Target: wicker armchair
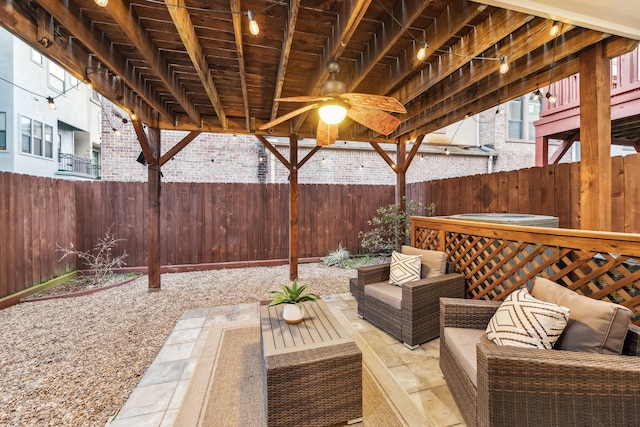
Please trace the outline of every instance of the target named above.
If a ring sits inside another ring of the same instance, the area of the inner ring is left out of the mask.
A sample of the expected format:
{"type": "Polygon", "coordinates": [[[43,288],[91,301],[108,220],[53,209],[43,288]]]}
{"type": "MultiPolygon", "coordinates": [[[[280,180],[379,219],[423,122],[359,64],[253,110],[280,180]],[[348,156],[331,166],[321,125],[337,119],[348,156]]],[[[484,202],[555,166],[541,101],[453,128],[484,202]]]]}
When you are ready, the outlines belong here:
{"type": "MultiPolygon", "coordinates": [[[[443,296],[464,298],[465,292],[465,281],[463,275],[455,273],[445,274],[437,277],[420,279],[403,285],[401,306],[400,310],[365,293],[365,286],[389,281],[390,264],[382,264],[358,269],[358,277],[350,280],[350,291],[357,301],[358,305],[358,315],[401,341],[410,348],[414,348],[423,343],[439,336],[439,298],[443,296]]],[[[447,264],[447,272],[452,271],[452,264],[447,264]]]]}
{"type": "Polygon", "coordinates": [[[468,426],[585,426],[640,425],[640,328],[630,323],[622,356],[557,350],[534,349],[495,345],[489,342],[476,344],[477,372],[477,388],[471,381],[446,340],[445,328],[461,328],[484,329],[501,302],[453,299],[444,298],[440,302],[440,367],[449,388],[468,426]]]}

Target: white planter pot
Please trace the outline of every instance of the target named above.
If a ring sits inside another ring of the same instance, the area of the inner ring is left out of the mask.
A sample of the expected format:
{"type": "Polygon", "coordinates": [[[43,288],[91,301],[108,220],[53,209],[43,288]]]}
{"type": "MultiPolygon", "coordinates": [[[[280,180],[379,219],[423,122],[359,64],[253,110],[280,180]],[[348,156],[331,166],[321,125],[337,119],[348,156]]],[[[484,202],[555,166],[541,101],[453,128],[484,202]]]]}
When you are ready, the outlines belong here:
{"type": "Polygon", "coordinates": [[[295,324],[299,323],[303,320],[304,314],[304,308],[298,306],[294,304],[284,304],[283,310],[282,314],[285,321],[290,324],[295,324]]]}

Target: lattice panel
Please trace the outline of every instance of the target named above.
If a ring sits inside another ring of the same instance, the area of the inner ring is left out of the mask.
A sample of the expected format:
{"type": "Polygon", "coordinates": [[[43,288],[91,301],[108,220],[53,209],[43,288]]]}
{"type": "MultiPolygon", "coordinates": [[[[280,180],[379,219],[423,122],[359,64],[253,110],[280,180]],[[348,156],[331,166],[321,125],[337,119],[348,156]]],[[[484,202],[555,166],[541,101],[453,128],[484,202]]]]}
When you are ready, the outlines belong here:
{"type": "MultiPolygon", "coordinates": [[[[634,311],[633,323],[640,324],[640,257],[594,251],[589,248],[569,248],[511,240],[501,238],[447,231],[444,235],[444,246],[451,262],[455,264],[457,271],[465,275],[467,286],[467,298],[501,300],[511,292],[522,286],[531,286],[533,278],[537,276],[546,277],[579,293],[593,298],[617,303],[628,307],[634,311]]],[[[440,244],[439,240],[443,234],[440,230],[419,227],[415,228],[416,246],[428,249],[437,249],[440,244]]]]}

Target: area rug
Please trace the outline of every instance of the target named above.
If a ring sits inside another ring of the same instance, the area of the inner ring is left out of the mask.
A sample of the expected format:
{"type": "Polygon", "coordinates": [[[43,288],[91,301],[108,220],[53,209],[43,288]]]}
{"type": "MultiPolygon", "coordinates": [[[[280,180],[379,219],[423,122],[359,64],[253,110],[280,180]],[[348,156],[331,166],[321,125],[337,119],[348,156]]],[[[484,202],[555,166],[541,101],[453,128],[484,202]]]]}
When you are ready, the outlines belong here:
{"type": "MultiPolygon", "coordinates": [[[[240,426],[266,426],[263,391],[259,327],[256,321],[251,322],[236,322],[212,326],[179,411],[174,425],[179,426],[225,427],[240,426]]],[[[363,354],[363,422],[351,426],[425,426],[430,425],[378,359],[378,366],[369,349],[361,347],[363,354]]],[[[337,316],[359,346],[357,332],[337,316]]]]}

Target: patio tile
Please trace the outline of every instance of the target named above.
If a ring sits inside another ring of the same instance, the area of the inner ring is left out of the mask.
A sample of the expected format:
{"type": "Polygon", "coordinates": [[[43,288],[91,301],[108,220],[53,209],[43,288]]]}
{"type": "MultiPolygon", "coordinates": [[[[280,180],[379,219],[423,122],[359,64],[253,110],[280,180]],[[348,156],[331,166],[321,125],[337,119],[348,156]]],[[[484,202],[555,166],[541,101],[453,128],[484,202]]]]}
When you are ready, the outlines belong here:
{"type": "Polygon", "coordinates": [[[199,308],[197,309],[192,309],[185,312],[183,314],[181,317],[181,321],[183,319],[195,318],[200,317],[207,317],[209,313],[211,310],[211,308],[199,308]]]}
{"type": "Polygon", "coordinates": [[[420,348],[424,351],[431,357],[436,358],[434,359],[439,359],[439,346],[440,340],[441,339],[437,338],[421,345],[420,348]]]}
{"type": "Polygon", "coordinates": [[[236,305],[232,317],[232,321],[236,321],[254,319],[259,319],[259,313],[258,309],[259,305],[256,303],[252,303],[250,304],[244,304],[236,305]]]}
{"type": "Polygon", "coordinates": [[[421,382],[425,387],[430,389],[436,387],[441,386],[446,384],[442,376],[436,359],[429,359],[419,363],[410,363],[406,365],[420,378],[421,382]]]}
{"type": "MultiPolygon", "coordinates": [[[[165,412],[155,412],[154,413],[146,414],[123,418],[119,417],[115,420],[109,423],[107,427],[130,427],[134,426],[139,427],[160,427],[162,424],[165,417],[165,412]]],[[[172,423],[166,425],[174,425],[172,423]]]]}
{"type": "Polygon", "coordinates": [[[179,320],[174,328],[174,331],[179,330],[186,329],[201,328],[204,324],[206,317],[198,317],[196,318],[190,318],[179,320]]]}
{"type": "Polygon", "coordinates": [[[410,349],[401,343],[395,343],[390,346],[393,351],[406,363],[412,363],[417,362],[419,363],[430,357],[428,353],[424,351],[421,347],[419,347],[413,350],[410,349]]]}
{"type": "Polygon", "coordinates": [[[400,366],[390,367],[389,370],[395,378],[405,391],[410,394],[419,391],[425,390],[427,386],[419,376],[412,370],[408,366],[404,365],[398,365],[400,366]]]}
{"type": "Polygon", "coordinates": [[[190,379],[193,374],[193,373],[198,362],[198,357],[200,354],[200,352],[196,353],[197,352],[194,352],[193,357],[189,358],[186,362],[184,370],[180,379],[184,380],[185,379],[190,379]]]}
{"type": "Polygon", "coordinates": [[[462,421],[453,414],[450,407],[444,403],[430,390],[425,390],[423,391],[409,394],[412,400],[435,427],[445,427],[459,425],[462,421]]]}
{"type": "Polygon", "coordinates": [[[182,360],[176,360],[160,363],[155,362],[148,368],[140,382],[138,387],[142,387],[178,381],[183,375],[188,360],[184,359],[182,360]]]}
{"type": "Polygon", "coordinates": [[[196,341],[200,335],[202,328],[193,328],[191,329],[186,329],[174,331],[171,333],[165,342],[164,345],[176,344],[189,342],[196,341]]]}
{"type": "Polygon", "coordinates": [[[389,345],[385,343],[377,342],[371,343],[367,342],[387,368],[402,365],[403,363],[402,359],[391,349],[389,345]]]}
{"type": "Polygon", "coordinates": [[[181,379],[178,383],[168,407],[169,410],[175,410],[179,409],[181,404],[184,399],[189,383],[189,379],[181,379]]]}
{"type": "Polygon", "coordinates": [[[195,344],[195,340],[190,342],[185,342],[174,344],[164,345],[156,357],[155,362],[160,363],[171,361],[180,360],[185,360],[191,357],[195,344]]]}
{"type": "Polygon", "coordinates": [[[448,387],[447,388],[446,384],[441,386],[432,388],[431,391],[449,408],[451,412],[462,424],[463,418],[448,387]]]}
{"type": "MultiPolygon", "coordinates": [[[[130,418],[145,414],[151,414],[160,413],[159,422],[154,425],[159,425],[165,410],[166,411],[173,396],[174,391],[178,384],[177,380],[172,382],[167,382],[146,386],[138,385],[118,414],[117,418],[118,422],[124,418],[130,418]]],[[[128,424],[131,426],[136,424],[128,424]]]]}
{"type": "Polygon", "coordinates": [[[171,409],[166,412],[161,424],[160,427],[173,427],[175,423],[175,420],[179,411],[178,409],[171,409]]]}

